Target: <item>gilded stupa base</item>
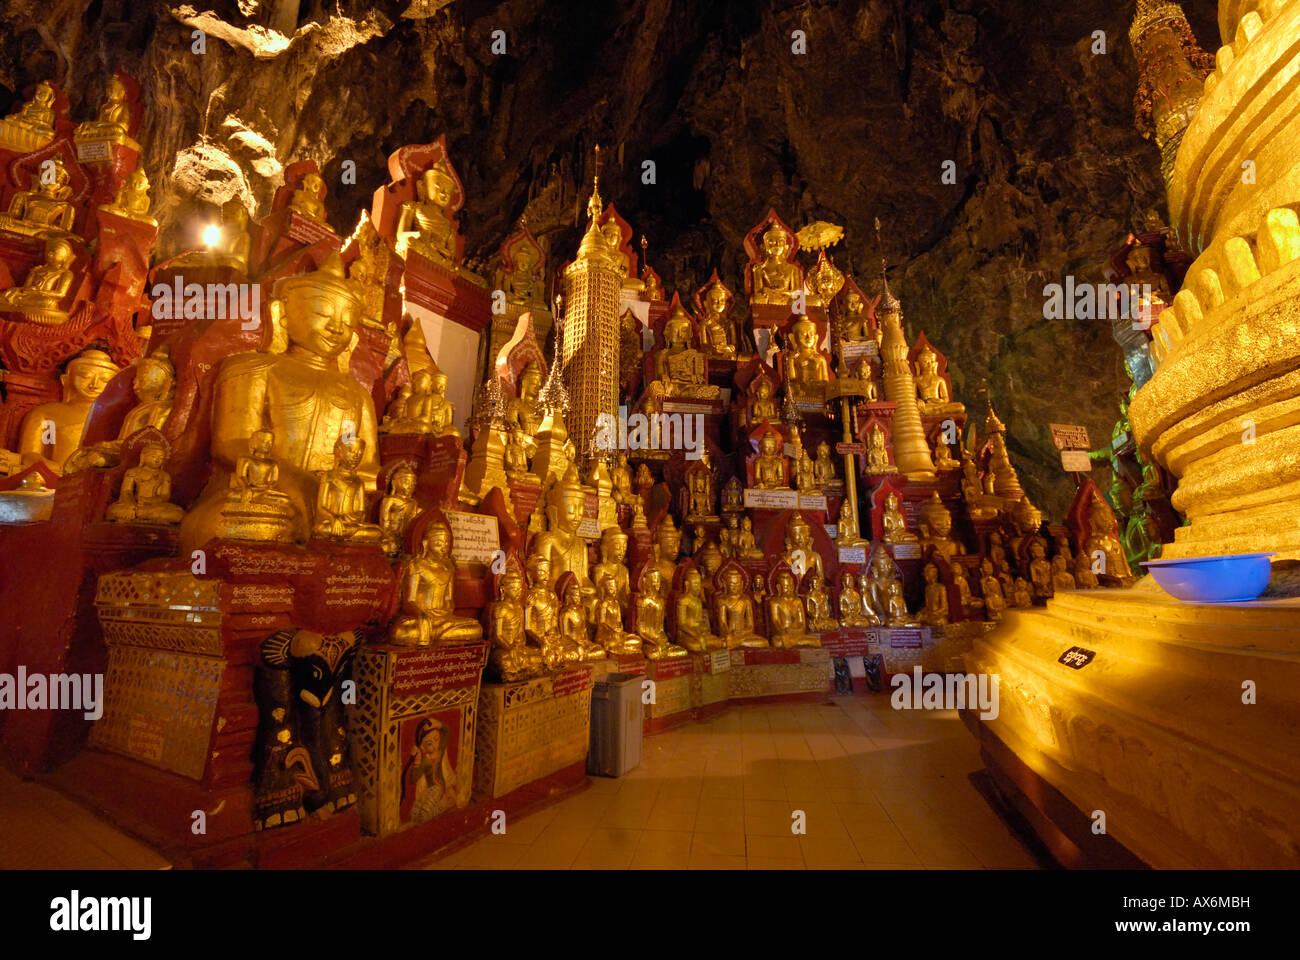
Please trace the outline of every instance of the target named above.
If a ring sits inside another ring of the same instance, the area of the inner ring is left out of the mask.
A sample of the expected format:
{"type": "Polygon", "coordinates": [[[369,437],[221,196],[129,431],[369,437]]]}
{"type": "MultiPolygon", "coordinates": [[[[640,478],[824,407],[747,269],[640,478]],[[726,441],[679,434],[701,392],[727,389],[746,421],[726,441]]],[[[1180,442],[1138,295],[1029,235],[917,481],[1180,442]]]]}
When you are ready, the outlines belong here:
{"type": "Polygon", "coordinates": [[[1022,787],[1019,803],[1061,860],[1060,847],[1046,834],[1075,835],[1079,848],[1105,843],[1093,828],[1080,831],[1079,813],[1086,828],[1104,821],[1105,835],[1150,866],[1160,868],[1295,868],[1300,865],[1300,712],[1300,597],[1235,604],[1193,605],[1173,600],[1147,579],[1130,589],[1060,593],[1042,610],[1008,610],[1000,627],[976,642],[966,660],[968,670],[999,676],[998,716],[983,720],[969,710],[964,718],[984,744],[986,759],[1010,752],[1038,786],[1022,787]],[[1075,823],[1063,823],[1061,809],[1072,806],[1075,823]]]}

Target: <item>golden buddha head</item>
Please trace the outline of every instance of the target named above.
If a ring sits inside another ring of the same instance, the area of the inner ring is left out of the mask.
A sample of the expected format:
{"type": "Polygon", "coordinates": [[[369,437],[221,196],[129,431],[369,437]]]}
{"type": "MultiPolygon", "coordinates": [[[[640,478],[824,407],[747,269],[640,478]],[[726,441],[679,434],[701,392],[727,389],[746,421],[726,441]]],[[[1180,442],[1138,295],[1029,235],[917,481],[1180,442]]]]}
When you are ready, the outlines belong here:
{"type": "Polygon", "coordinates": [[[575,608],[582,609],[581,596],[581,590],[579,585],[575,579],[569,581],[564,591],[563,604],[564,608],[575,608]]]}
{"type": "Polygon", "coordinates": [[[611,574],[606,574],[599,578],[598,589],[603,599],[610,600],[617,600],[617,590],[618,586],[616,578],[611,574]]]}
{"type": "Polygon", "coordinates": [[[65,372],[61,378],[64,402],[92,402],[99,397],[109,382],[120,370],[107,353],[101,350],[92,348],[86,350],[68,362],[65,372]]]}
{"type": "Polygon", "coordinates": [[[519,380],[519,397],[535,402],[539,393],[542,377],[540,370],[535,361],[530,361],[521,372],[519,380]]]}
{"type": "Polygon", "coordinates": [[[283,318],[279,323],[271,323],[269,352],[282,352],[284,348],[296,348],[326,360],[342,359],[352,346],[356,337],[362,311],[362,301],[354,285],[344,277],[341,259],[335,251],[315,272],[280,279],[275,285],[274,296],[283,303],[283,318]]]}
{"type": "Polygon", "coordinates": [[[315,199],[319,199],[323,196],[324,190],[324,182],[322,177],[318,173],[310,172],[301,180],[299,189],[308,196],[315,199]]]}
{"type": "Polygon", "coordinates": [[[681,540],[681,532],[675,527],[671,514],[665,516],[657,528],[655,541],[660,550],[660,556],[665,559],[672,560],[676,559],[679,551],[681,540]]]}
{"type": "Polygon", "coordinates": [[[870,576],[864,572],[857,575],[857,585],[859,592],[865,595],[869,595],[870,585],[870,576]]]}
{"type": "Polygon", "coordinates": [[[921,520],[933,536],[939,539],[946,539],[952,531],[952,518],[948,509],[942,504],[937,491],[934,491],[921,508],[920,513],[921,520]]]}
{"type": "Polygon", "coordinates": [[[811,545],[811,529],[800,513],[794,513],[790,518],[787,524],[785,537],[787,546],[800,547],[807,547],[811,545]]]}
{"type": "Polygon", "coordinates": [[[412,393],[421,394],[430,394],[432,387],[432,376],[431,372],[425,369],[419,369],[412,376],[411,389],[412,393]]]}
{"type": "Polygon", "coordinates": [[[450,205],[455,191],[455,182],[445,160],[439,160],[436,164],[426,169],[421,176],[419,188],[422,198],[431,202],[445,211],[450,205]]]}
{"type": "Polygon", "coordinates": [[[601,534],[600,547],[602,561],[606,563],[622,563],[626,557],[628,542],[628,536],[617,526],[605,527],[601,534]]]}
{"type": "Polygon", "coordinates": [[[771,432],[765,432],[760,439],[760,450],[763,455],[769,457],[775,455],[777,447],[777,438],[775,434],[771,432]]]}
{"type": "Polygon", "coordinates": [[[789,597],[794,595],[795,589],[795,579],[793,574],[789,571],[783,570],[778,574],[776,584],[776,592],[779,597],[789,597]]]}
{"type": "Polygon", "coordinates": [[[366,444],[365,440],[354,435],[345,435],[339,437],[334,444],[335,468],[342,468],[349,472],[353,471],[361,461],[364,455],[366,444]]]}
{"type": "Polygon", "coordinates": [[[113,102],[119,102],[125,99],[126,95],[126,91],[125,87],[116,75],[110,75],[106,84],[106,101],[113,102]]]}
{"type": "Polygon", "coordinates": [[[897,495],[891,491],[887,496],[885,502],[886,511],[890,513],[896,513],[899,508],[899,503],[897,495]]]}
{"type": "Polygon", "coordinates": [[[924,578],[927,583],[934,583],[937,581],[938,573],[937,567],[932,563],[927,563],[924,568],[923,573],[924,578]]]}
{"type": "Polygon", "coordinates": [[[658,594],[662,584],[662,577],[658,569],[653,566],[647,566],[642,575],[641,582],[641,590],[643,594],[658,594]]]}
{"type": "Polygon", "coordinates": [[[801,316],[791,327],[791,337],[798,350],[803,353],[816,352],[818,340],[818,331],[815,323],[806,316],[801,316]]]}
{"type": "Polygon", "coordinates": [[[548,586],[550,579],[551,563],[549,557],[542,553],[531,553],[526,560],[526,567],[530,581],[535,586],[548,586]]]}
{"type": "Polygon", "coordinates": [[[1022,534],[1036,532],[1041,525],[1042,521],[1041,511],[1032,504],[1027,495],[1018,501],[1012,511],[1012,521],[1022,534]]]}
{"type": "Polygon", "coordinates": [[[249,448],[252,455],[262,458],[270,457],[274,442],[274,435],[271,430],[261,429],[253,432],[249,438],[249,448]]]}
{"type": "Polygon", "coordinates": [[[765,378],[760,378],[756,386],[756,394],[760,400],[769,400],[772,394],[772,387],[770,382],[765,378]]]}
{"type": "Polygon", "coordinates": [[[864,306],[863,299],[860,293],[855,290],[850,290],[845,299],[845,309],[847,314],[851,316],[859,316],[863,311],[864,306]]]}
{"type": "Polygon", "coordinates": [[[689,345],[691,338],[691,325],[685,312],[679,305],[670,316],[664,326],[665,347],[685,346],[689,345]]]}
{"type": "Polygon", "coordinates": [[[704,304],[709,313],[719,316],[725,312],[728,297],[726,289],[719,283],[715,283],[706,290],[703,299],[704,304]]]}
{"type": "Polygon", "coordinates": [[[851,592],[855,590],[854,577],[852,572],[846,571],[841,575],[841,592],[851,592]]]}
{"type": "Polygon", "coordinates": [[[938,359],[937,355],[932,348],[927,345],[919,354],[917,360],[919,370],[924,373],[931,374],[937,374],[938,364],[938,359]]]}
{"type": "Polygon", "coordinates": [[[726,571],[723,576],[723,589],[724,593],[727,597],[734,598],[741,596],[745,585],[744,576],[743,571],[738,567],[733,566],[726,571]]]}
{"type": "Polygon", "coordinates": [[[579,480],[576,467],[572,463],[564,475],[553,487],[548,498],[548,518],[552,529],[572,535],[576,534],[583,518],[585,506],[585,492],[579,480]]]}
{"type": "Polygon", "coordinates": [[[980,566],[981,573],[986,577],[992,575],[993,571],[993,566],[992,561],[986,558],[987,559],[982,560],[980,566]]]}
{"type": "Polygon", "coordinates": [[[54,156],[48,161],[53,165],[47,168],[42,164],[43,168],[39,177],[37,188],[37,192],[48,199],[63,200],[72,193],[69,185],[70,175],[59,156],[54,156]]]}
{"type": "Polygon", "coordinates": [[[174,382],[174,368],[164,354],[141,357],[135,361],[135,373],[133,381],[133,391],[141,402],[150,402],[164,399],[171,394],[174,382]]]}
{"type": "Polygon", "coordinates": [[[426,528],[422,540],[422,555],[427,558],[436,559],[445,559],[449,557],[451,548],[451,533],[450,528],[444,520],[433,518],[426,528]]]}
{"type": "Polygon", "coordinates": [[[700,565],[706,574],[711,578],[722,565],[724,559],[717,544],[710,542],[704,546],[698,557],[700,565]]]}
{"type": "Polygon", "coordinates": [[[1088,522],[1091,533],[1101,535],[1109,535],[1112,531],[1114,524],[1111,509],[1098,492],[1094,491],[1088,510],[1088,522]]]}
{"type": "Polygon", "coordinates": [[[52,86],[46,81],[42,81],[37,86],[35,90],[33,99],[42,106],[47,108],[52,106],[55,99],[55,95],[52,86]]]}
{"type": "Polygon", "coordinates": [[[617,221],[611,216],[600,228],[602,236],[611,249],[616,251],[621,248],[623,240],[621,229],[617,221]]]}
{"type": "Polygon", "coordinates": [[[517,272],[530,275],[538,261],[538,257],[531,244],[521,243],[514,249],[514,265],[517,272]]]}
{"type": "Polygon", "coordinates": [[[784,230],[774,222],[763,235],[762,244],[768,259],[780,260],[785,258],[789,247],[789,240],[784,230]]]}
{"type": "Polygon", "coordinates": [[[1033,540],[1030,545],[1030,552],[1032,559],[1039,560],[1045,559],[1045,545],[1039,540],[1033,540]]]}
{"type": "Polygon", "coordinates": [[[448,383],[448,379],[447,374],[440,372],[435,372],[430,375],[430,389],[433,395],[440,397],[444,396],[448,383]]]}
{"type": "Polygon", "coordinates": [[[389,478],[389,488],[390,494],[407,500],[413,495],[416,484],[416,473],[410,462],[403,462],[393,471],[389,478]]]}
{"type": "Polygon", "coordinates": [[[498,594],[501,599],[512,602],[517,603],[521,600],[524,587],[523,578],[516,569],[508,569],[502,575],[498,582],[498,594]]]}
{"type": "Polygon", "coordinates": [[[154,469],[160,469],[166,460],[167,450],[163,445],[156,443],[150,443],[143,446],[140,451],[139,460],[140,465],[154,469]]]}
{"type": "Polygon", "coordinates": [[[692,596],[699,596],[702,592],[702,578],[700,572],[696,569],[690,569],[685,574],[683,580],[683,587],[685,594],[692,596]]]}

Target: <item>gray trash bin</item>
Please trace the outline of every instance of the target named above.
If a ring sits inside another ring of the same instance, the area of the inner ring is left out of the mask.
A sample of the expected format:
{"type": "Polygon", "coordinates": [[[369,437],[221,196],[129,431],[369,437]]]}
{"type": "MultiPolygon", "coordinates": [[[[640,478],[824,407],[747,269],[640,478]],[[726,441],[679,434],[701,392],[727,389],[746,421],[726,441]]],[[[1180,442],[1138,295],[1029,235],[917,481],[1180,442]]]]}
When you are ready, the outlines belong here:
{"type": "Polygon", "coordinates": [[[643,705],[640,694],[643,674],[612,673],[594,684],[592,695],[591,737],[587,763],[587,774],[611,777],[619,777],[638,766],[641,758],[643,705]]]}

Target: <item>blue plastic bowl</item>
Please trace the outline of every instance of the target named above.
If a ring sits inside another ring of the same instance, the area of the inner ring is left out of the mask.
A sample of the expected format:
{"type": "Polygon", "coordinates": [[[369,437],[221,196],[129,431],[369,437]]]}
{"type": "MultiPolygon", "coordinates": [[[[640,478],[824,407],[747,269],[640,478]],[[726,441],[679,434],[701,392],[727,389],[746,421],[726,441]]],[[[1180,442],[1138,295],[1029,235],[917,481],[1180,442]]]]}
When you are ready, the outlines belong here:
{"type": "Polygon", "coordinates": [[[1250,554],[1155,560],[1142,562],[1162,589],[1180,601],[1192,603],[1221,603],[1250,601],[1256,599],[1268,585],[1271,571],[1270,558],[1274,553],[1250,554]]]}

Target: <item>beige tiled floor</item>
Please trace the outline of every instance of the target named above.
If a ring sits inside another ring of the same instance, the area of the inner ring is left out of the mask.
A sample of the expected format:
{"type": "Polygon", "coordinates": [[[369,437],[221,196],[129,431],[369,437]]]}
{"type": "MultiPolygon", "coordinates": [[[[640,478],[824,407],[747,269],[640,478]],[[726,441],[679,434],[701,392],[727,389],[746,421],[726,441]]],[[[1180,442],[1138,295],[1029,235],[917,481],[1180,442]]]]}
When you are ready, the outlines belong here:
{"type": "Polygon", "coordinates": [[[505,834],[487,836],[432,863],[430,868],[815,869],[1034,868],[1036,862],[970,783],[967,775],[981,768],[975,743],[952,712],[893,711],[886,696],[835,697],[832,703],[738,707],[710,722],[688,725],[644,741],[642,764],[622,779],[594,778],[590,790],[508,824],[505,834]],[[796,811],[801,811],[806,833],[793,833],[796,811]]]}
{"type": "Polygon", "coordinates": [[[0,869],[167,869],[171,864],[154,851],[124,834],[89,810],[52,789],[20,778],[0,766],[0,869]]]}

